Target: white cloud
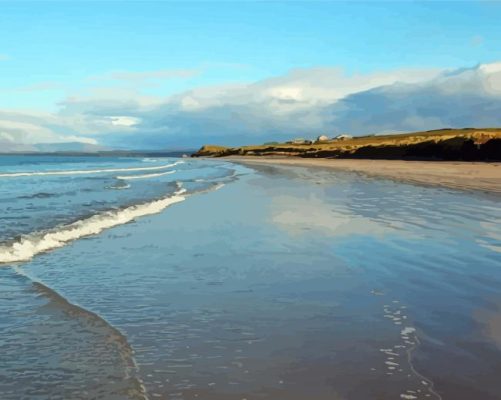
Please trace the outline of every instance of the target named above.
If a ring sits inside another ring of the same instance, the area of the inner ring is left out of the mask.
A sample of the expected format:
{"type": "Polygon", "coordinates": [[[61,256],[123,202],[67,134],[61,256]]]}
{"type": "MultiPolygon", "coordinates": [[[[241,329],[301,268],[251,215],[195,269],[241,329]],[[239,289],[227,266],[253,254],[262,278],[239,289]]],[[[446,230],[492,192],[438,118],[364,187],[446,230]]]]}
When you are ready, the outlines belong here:
{"type": "Polygon", "coordinates": [[[5,54],[0,54],[0,61],[7,61],[11,59],[11,57],[9,55],[5,54]]]}
{"type": "Polygon", "coordinates": [[[487,74],[500,73],[501,71],[501,62],[496,62],[492,63],[480,65],[479,64],[478,70],[482,72],[487,74]]]}
{"type": "MultiPolygon", "coordinates": [[[[113,144],[144,148],[188,145],[197,146],[207,142],[235,144],[287,139],[296,136],[313,137],[321,133],[348,132],[359,134],[382,132],[397,132],[444,127],[501,126],[501,62],[457,70],[441,71],[434,69],[411,69],[377,72],[369,74],[347,73],[338,68],[312,68],[294,69],[284,75],[248,84],[232,84],[202,87],[165,97],[141,95],[139,88],[107,87],[91,88],[85,93],[79,93],[62,101],[58,113],[19,113],[0,111],[0,120],[4,121],[2,136],[26,144],[42,141],[67,140],[98,141],[102,144],[113,144]]],[[[131,79],[136,82],[152,79],[162,79],[176,74],[171,71],[154,71],[150,73],[125,73],[113,76],[117,79],[131,79]]]]}
{"type": "Polygon", "coordinates": [[[53,133],[50,129],[33,123],[10,120],[0,119],[0,133],[3,139],[5,140],[22,144],[27,144],[43,142],[49,142],[57,139],[58,136],[53,133]]]}
{"type": "Polygon", "coordinates": [[[87,144],[95,145],[99,144],[97,140],[93,138],[77,136],[71,135],[67,136],[58,137],[60,141],[54,143],[76,142],[87,144]]]}
{"type": "Polygon", "coordinates": [[[97,139],[71,133],[74,129],[65,125],[66,121],[50,114],[25,114],[17,112],[0,112],[0,143],[3,148],[9,148],[13,145],[20,146],[19,149],[26,149],[22,147],[40,143],[53,143],[76,142],[91,144],[97,144],[97,139]]]}
{"type": "Polygon", "coordinates": [[[341,130],[359,133],[391,132],[435,129],[445,127],[495,127],[501,125],[501,75],[499,69],[500,63],[494,63],[453,71],[447,71],[433,79],[415,84],[394,84],[350,95],[328,107],[329,123],[341,130]]]}
{"type": "Polygon", "coordinates": [[[111,121],[111,124],[115,126],[121,126],[130,127],[138,124],[141,120],[138,118],[127,116],[112,116],[110,117],[111,121]]]}
{"type": "Polygon", "coordinates": [[[441,71],[437,69],[405,69],[364,74],[360,73],[349,73],[339,68],[325,68],[305,68],[292,70],[287,74],[281,77],[271,78],[253,85],[261,95],[277,98],[288,99],[313,103],[333,102],[350,94],[398,82],[413,83],[424,81],[437,76],[441,71]]]}

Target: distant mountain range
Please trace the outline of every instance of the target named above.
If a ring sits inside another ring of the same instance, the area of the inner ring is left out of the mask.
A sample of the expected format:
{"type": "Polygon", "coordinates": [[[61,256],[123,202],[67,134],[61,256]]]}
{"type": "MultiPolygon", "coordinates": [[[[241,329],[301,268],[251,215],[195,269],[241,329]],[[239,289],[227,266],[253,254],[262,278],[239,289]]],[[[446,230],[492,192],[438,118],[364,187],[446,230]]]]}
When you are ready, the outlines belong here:
{"type": "Polygon", "coordinates": [[[83,155],[108,156],[155,157],[179,157],[191,155],[197,151],[194,149],[177,149],[147,150],[127,150],[113,149],[101,146],[77,142],[59,143],[42,143],[30,145],[16,144],[9,144],[9,146],[4,146],[4,143],[0,142],[0,154],[30,154],[51,155],[55,154],[60,155],[70,155],[74,156],[83,155]]]}
{"type": "Polygon", "coordinates": [[[77,142],[53,143],[44,143],[28,145],[22,144],[4,143],[0,142],[0,154],[47,154],[70,155],[85,155],[108,156],[118,155],[125,156],[157,156],[180,157],[184,155],[189,155],[195,152],[195,149],[177,149],[147,150],[129,150],[113,149],[102,146],[77,142]]]}

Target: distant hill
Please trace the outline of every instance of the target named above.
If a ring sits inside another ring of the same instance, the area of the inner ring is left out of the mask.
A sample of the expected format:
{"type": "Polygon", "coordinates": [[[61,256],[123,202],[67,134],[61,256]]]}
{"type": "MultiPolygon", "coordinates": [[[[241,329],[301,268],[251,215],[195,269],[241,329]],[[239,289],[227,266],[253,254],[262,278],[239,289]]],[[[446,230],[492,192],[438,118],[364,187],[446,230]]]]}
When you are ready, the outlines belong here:
{"type": "Polygon", "coordinates": [[[37,151],[36,146],[32,145],[13,143],[9,141],[0,141],[0,153],[6,153],[27,152],[32,152],[37,151]]]}
{"type": "Polygon", "coordinates": [[[193,154],[197,150],[188,148],[184,149],[163,149],[159,150],[147,149],[138,149],[134,150],[126,149],[111,149],[101,146],[76,142],[35,144],[29,145],[24,144],[4,143],[0,142],[0,154],[9,155],[23,154],[54,155],[73,156],[90,155],[98,157],[120,156],[125,157],[181,157],[193,154]]]}
{"type": "Polygon", "coordinates": [[[289,156],[319,158],[356,158],[379,159],[409,159],[432,160],[462,160],[466,161],[483,160],[501,160],[501,128],[467,128],[463,129],[445,129],[402,134],[365,136],[311,143],[284,143],[259,145],[255,146],[227,147],[206,145],[192,156],[221,157],[234,155],[245,156],[289,156]]]}

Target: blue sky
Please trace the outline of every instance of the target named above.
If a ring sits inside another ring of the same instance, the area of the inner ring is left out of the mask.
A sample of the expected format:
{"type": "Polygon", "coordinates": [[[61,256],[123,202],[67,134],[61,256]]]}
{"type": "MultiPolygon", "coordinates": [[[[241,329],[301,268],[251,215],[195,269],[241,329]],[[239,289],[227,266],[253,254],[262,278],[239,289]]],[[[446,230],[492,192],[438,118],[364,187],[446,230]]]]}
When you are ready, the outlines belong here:
{"type": "Polygon", "coordinates": [[[501,4],[474,2],[392,2],[388,3],[294,2],[154,2],[27,2],[0,2],[0,110],[34,110],[57,113],[65,99],[80,95],[99,86],[126,88],[146,96],[162,97],[199,87],[254,82],[287,74],[291,69],[325,67],[343,69],[346,74],[368,74],[408,68],[425,69],[456,69],[496,61],[496,56],[501,54],[501,4]],[[113,79],[119,74],[152,72],[164,71],[153,80],[142,75],[129,79],[113,79]]]}

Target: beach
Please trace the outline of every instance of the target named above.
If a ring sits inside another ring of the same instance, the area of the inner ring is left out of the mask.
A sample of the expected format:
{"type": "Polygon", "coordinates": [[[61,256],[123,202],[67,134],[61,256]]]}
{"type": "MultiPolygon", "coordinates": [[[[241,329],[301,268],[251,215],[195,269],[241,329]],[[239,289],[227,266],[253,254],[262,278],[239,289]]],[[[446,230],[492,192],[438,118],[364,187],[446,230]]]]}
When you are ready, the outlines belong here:
{"type": "Polygon", "coordinates": [[[0,182],[0,400],[501,400],[501,1],[180,1],[4,1],[0,5],[0,182]]]}
{"type": "Polygon", "coordinates": [[[353,172],[428,185],[441,186],[464,190],[476,190],[501,194],[501,163],[497,162],[488,163],[484,162],[419,161],[387,160],[352,159],[323,159],[288,157],[244,157],[232,156],[226,158],[248,164],[264,164],[315,167],[330,168],[336,170],[353,172]]]}
{"type": "Polygon", "coordinates": [[[238,399],[259,400],[476,399],[499,400],[501,348],[499,326],[501,311],[499,255],[501,234],[499,198],[479,192],[421,185],[341,170],[257,163],[244,165],[228,159],[195,160],[87,159],[57,160],[58,170],[37,158],[30,167],[24,158],[21,164],[3,166],[4,202],[0,204],[4,228],[0,255],[6,260],[0,268],[1,355],[0,398],[7,400],[26,398],[125,400],[227,400],[238,399]],[[24,245],[12,246],[18,231],[24,234],[24,245]],[[56,226],[48,226],[57,217],[56,226]]]}

